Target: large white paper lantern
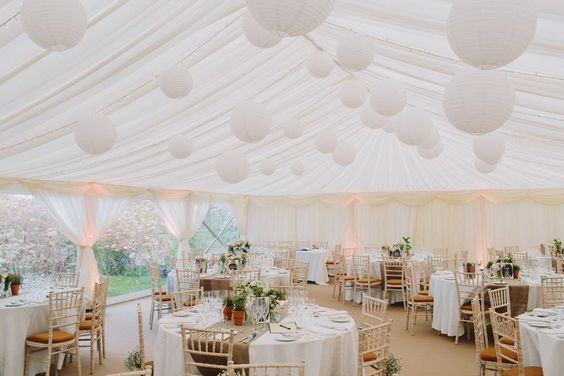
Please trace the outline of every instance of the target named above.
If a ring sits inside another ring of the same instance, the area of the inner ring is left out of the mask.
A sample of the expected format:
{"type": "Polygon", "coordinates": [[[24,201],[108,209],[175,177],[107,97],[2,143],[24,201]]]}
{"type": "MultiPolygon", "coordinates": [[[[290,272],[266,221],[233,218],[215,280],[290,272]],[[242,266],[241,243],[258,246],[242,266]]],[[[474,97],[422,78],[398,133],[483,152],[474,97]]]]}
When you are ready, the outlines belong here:
{"type": "Polygon", "coordinates": [[[111,120],[103,114],[96,113],[88,115],[84,118],[78,121],[74,128],[74,137],[76,142],[81,149],[87,153],[94,155],[102,154],[110,150],[116,142],[117,136],[117,131],[111,120]]]}
{"type": "Polygon", "coordinates": [[[230,127],[233,134],[242,141],[251,143],[258,142],[265,138],[272,126],[272,119],[270,114],[264,105],[256,102],[243,102],[235,107],[231,114],[231,120],[230,127]]]}
{"type": "Polygon", "coordinates": [[[192,140],[188,136],[184,135],[174,135],[170,140],[168,146],[169,151],[174,158],[180,159],[184,159],[188,157],[192,154],[193,148],[192,140]]]}
{"type": "Polygon", "coordinates": [[[239,183],[247,177],[249,172],[249,161],[245,155],[238,151],[228,150],[219,156],[216,160],[216,170],[220,178],[225,182],[231,184],[239,183]]]}
{"type": "Polygon", "coordinates": [[[327,53],[323,51],[317,51],[309,57],[307,64],[307,69],[309,73],[313,76],[317,78],[321,78],[326,77],[331,73],[335,65],[334,64],[332,56],[327,53]]]}
{"type": "Polygon", "coordinates": [[[55,51],[62,51],[70,48],[78,44],[84,36],[86,30],[87,24],[86,14],[84,8],[79,0],[24,0],[22,4],[21,15],[21,20],[24,31],[33,42],[43,48],[55,51]]]}
{"type": "Polygon", "coordinates": [[[335,0],[246,0],[248,9],[259,24],[268,30],[282,37],[303,35],[312,31],[321,25],[327,18],[331,12],[334,6],[335,0]]]}
{"type": "Polygon", "coordinates": [[[259,169],[262,174],[267,175],[272,175],[275,171],[277,167],[277,162],[273,159],[263,159],[259,164],[259,169]]]}
{"type": "Polygon", "coordinates": [[[356,34],[349,34],[338,42],[336,53],[337,59],[341,66],[352,71],[358,71],[367,68],[372,63],[374,54],[374,47],[370,38],[364,35],[356,34]]]}
{"type": "Polygon", "coordinates": [[[499,128],[508,120],[512,113],[515,100],[515,92],[512,85],[504,72],[497,70],[482,70],[472,67],[468,67],[455,75],[448,84],[444,93],[443,104],[445,114],[454,127],[464,132],[477,135],[491,132],[499,128]]]}
{"type": "Polygon", "coordinates": [[[354,160],[356,158],[357,152],[356,148],[350,143],[346,141],[340,141],[337,145],[335,149],[332,153],[332,158],[335,163],[342,166],[346,166],[351,164],[354,160]]]}
{"type": "Polygon", "coordinates": [[[362,108],[360,114],[360,118],[363,124],[368,128],[377,129],[381,128],[385,126],[389,120],[389,118],[381,115],[373,110],[369,104],[365,104],[362,108]]]}
{"type": "Polygon", "coordinates": [[[300,137],[303,133],[303,126],[300,120],[296,119],[297,118],[292,118],[283,123],[282,127],[284,131],[285,136],[291,139],[296,139],[300,137]]]}
{"type": "Polygon", "coordinates": [[[244,16],[242,25],[244,33],[248,41],[255,46],[261,48],[269,48],[274,46],[280,42],[282,38],[279,36],[267,30],[258,23],[249,12],[246,12],[244,16]]]}
{"type": "Polygon", "coordinates": [[[299,176],[303,175],[303,174],[305,170],[304,164],[300,161],[296,161],[291,164],[290,169],[293,175],[299,176]]]}
{"type": "Polygon", "coordinates": [[[159,77],[159,85],[162,92],[167,96],[171,98],[182,98],[189,94],[193,86],[193,80],[190,72],[181,66],[178,65],[162,71],[159,77]]]}
{"type": "Polygon", "coordinates": [[[420,156],[426,159],[432,159],[436,158],[442,153],[443,149],[443,143],[439,142],[432,148],[422,148],[421,146],[417,146],[417,151],[420,156]]]}
{"type": "Polygon", "coordinates": [[[350,80],[341,85],[339,90],[339,94],[341,101],[346,107],[353,108],[357,108],[361,106],[366,100],[368,94],[366,86],[363,81],[359,80],[350,80]]]}
{"type": "Polygon", "coordinates": [[[322,153],[331,153],[336,148],[338,141],[336,134],[332,130],[323,130],[318,133],[315,138],[315,145],[318,151],[322,153]]]}
{"type": "Polygon", "coordinates": [[[473,149],[476,156],[481,160],[489,164],[497,164],[501,159],[505,151],[506,145],[505,140],[501,134],[494,132],[478,136],[474,140],[473,145],[473,149]]]}
{"type": "Polygon", "coordinates": [[[422,142],[417,145],[425,149],[430,149],[434,147],[440,142],[441,142],[440,135],[437,130],[434,126],[429,136],[422,142]]]}
{"type": "Polygon", "coordinates": [[[391,134],[395,132],[396,130],[397,123],[394,120],[396,119],[392,119],[386,123],[382,129],[384,132],[389,133],[391,134]]]}
{"type": "Polygon", "coordinates": [[[385,79],[376,83],[375,87],[371,88],[370,95],[370,102],[373,109],[382,115],[387,116],[393,116],[402,111],[406,104],[407,98],[405,87],[399,82],[389,79],[385,79]]]}
{"type": "Polygon", "coordinates": [[[496,169],[497,165],[488,163],[478,158],[476,158],[474,164],[475,164],[475,168],[480,172],[484,174],[487,174],[492,172],[496,169]]]}
{"type": "Polygon", "coordinates": [[[453,51],[465,63],[483,69],[490,69],[503,66],[518,58],[526,49],[534,36],[536,27],[537,16],[532,0],[457,0],[452,6],[447,23],[447,37],[453,51]]]}
{"type": "Polygon", "coordinates": [[[415,108],[405,108],[394,120],[396,123],[396,128],[395,133],[400,141],[408,145],[417,145],[427,139],[431,134],[433,127],[432,119],[423,111],[415,108]]]}

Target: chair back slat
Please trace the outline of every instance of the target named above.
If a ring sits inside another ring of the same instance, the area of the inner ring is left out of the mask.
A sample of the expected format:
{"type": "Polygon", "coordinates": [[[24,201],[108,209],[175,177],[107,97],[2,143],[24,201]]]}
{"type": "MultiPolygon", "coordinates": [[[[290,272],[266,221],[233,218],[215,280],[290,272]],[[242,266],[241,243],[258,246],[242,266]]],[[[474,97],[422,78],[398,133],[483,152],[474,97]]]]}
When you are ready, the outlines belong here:
{"type": "Polygon", "coordinates": [[[195,269],[176,269],[176,290],[177,292],[195,289],[195,288],[199,288],[200,284],[200,271],[195,269]]]}
{"type": "Polygon", "coordinates": [[[541,276],[541,287],[543,299],[543,304],[544,308],[553,308],[560,304],[564,304],[564,275],[557,276],[541,276]]]}
{"type": "Polygon", "coordinates": [[[490,307],[492,309],[498,313],[504,314],[511,317],[511,307],[509,289],[508,285],[503,287],[494,289],[489,289],[488,292],[490,307]]]}
{"type": "Polygon", "coordinates": [[[227,369],[228,376],[266,376],[264,375],[273,376],[304,376],[305,369],[304,367],[304,363],[265,363],[243,364],[236,364],[230,363],[227,369]]]}
{"type": "Polygon", "coordinates": [[[388,301],[369,296],[369,295],[363,293],[362,306],[362,316],[364,322],[369,321],[365,319],[376,319],[379,323],[383,323],[386,317],[387,310],[388,306],[388,301]]]}

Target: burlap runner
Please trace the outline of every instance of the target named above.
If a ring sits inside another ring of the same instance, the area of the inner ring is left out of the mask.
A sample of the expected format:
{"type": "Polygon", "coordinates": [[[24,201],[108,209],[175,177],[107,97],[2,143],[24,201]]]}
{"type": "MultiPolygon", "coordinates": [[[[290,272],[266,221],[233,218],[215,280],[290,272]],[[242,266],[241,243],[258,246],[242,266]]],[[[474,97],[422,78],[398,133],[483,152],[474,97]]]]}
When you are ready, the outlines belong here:
{"type": "Polygon", "coordinates": [[[200,278],[200,286],[204,288],[204,291],[223,290],[230,290],[230,278],[217,278],[217,276],[207,276],[200,278]]]}
{"type": "MultiPolygon", "coordinates": [[[[529,295],[529,286],[523,283],[518,280],[508,280],[509,294],[510,294],[511,310],[512,316],[515,317],[527,311],[529,295]]],[[[499,285],[490,284],[486,285],[486,290],[490,289],[494,289],[503,287],[499,285]]],[[[489,303],[489,297],[486,291],[486,303],[489,303]]]]}

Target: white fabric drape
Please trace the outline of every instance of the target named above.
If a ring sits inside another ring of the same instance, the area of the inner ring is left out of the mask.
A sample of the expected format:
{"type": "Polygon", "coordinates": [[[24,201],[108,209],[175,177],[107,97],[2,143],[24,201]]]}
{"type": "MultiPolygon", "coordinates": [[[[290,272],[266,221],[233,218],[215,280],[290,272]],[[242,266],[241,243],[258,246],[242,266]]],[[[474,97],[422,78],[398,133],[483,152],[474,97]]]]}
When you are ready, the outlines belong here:
{"type": "Polygon", "coordinates": [[[190,224],[189,237],[193,236],[197,232],[203,221],[209,209],[210,202],[200,198],[192,197],[191,203],[190,220],[190,224]]]}
{"type": "Polygon", "coordinates": [[[240,233],[240,239],[247,239],[248,217],[248,203],[249,201],[247,197],[236,197],[228,201],[232,211],[232,213],[238,226],[240,233]]]}
{"type": "Polygon", "coordinates": [[[61,191],[46,189],[39,187],[32,187],[32,192],[45,206],[59,229],[77,245],[77,270],[80,274],[79,285],[85,287],[85,298],[89,298],[93,295],[94,286],[99,280],[99,273],[92,247],[98,238],[103,232],[125,209],[129,201],[127,197],[115,197],[105,196],[103,191],[94,185],[86,187],[80,187],[73,191],[69,190],[61,191]]]}
{"type": "Polygon", "coordinates": [[[178,245],[177,258],[190,258],[190,248],[189,241],[191,226],[191,202],[189,194],[186,192],[154,191],[154,200],[157,204],[161,216],[171,234],[178,240],[178,245]]]}

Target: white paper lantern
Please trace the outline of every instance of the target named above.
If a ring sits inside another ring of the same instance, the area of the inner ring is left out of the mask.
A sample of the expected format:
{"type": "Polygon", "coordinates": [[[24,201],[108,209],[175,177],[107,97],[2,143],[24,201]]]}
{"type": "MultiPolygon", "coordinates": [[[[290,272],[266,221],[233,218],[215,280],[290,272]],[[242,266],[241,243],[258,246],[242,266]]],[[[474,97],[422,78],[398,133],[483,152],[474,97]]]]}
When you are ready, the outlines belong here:
{"type": "Polygon", "coordinates": [[[503,72],[498,70],[482,70],[472,67],[468,67],[455,75],[448,84],[444,93],[443,104],[445,114],[454,127],[464,132],[477,135],[491,132],[499,128],[508,120],[512,113],[515,100],[515,92],[512,85],[503,72]]]}
{"type": "Polygon", "coordinates": [[[193,86],[193,80],[189,71],[178,65],[162,71],[159,77],[159,85],[162,92],[167,96],[171,98],[182,98],[189,94],[193,86]]]}
{"type": "Polygon", "coordinates": [[[366,85],[360,80],[350,80],[341,85],[339,90],[339,94],[341,101],[346,107],[353,108],[357,108],[361,106],[366,100],[368,94],[366,85]]]}
{"type": "Polygon", "coordinates": [[[361,109],[360,118],[363,124],[369,128],[376,129],[382,128],[386,125],[389,120],[389,118],[381,115],[374,111],[369,104],[365,104],[361,109]]]}
{"type": "Polygon", "coordinates": [[[391,120],[386,123],[386,124],[382,129],[384,132],[389,133],[391,134],[395,132],[397,124],[394,120],[396,119],[391,119],[391,120]]]}
{"type": "Polygon", "coordinates": [[[300,137],[302,135],[303,131],[303,126],[300,120],[293,118],[283,123],[282,127],[284,131],[285,136],[291,139],[295,139],[300,137]]]}
{"type": "Polygon", "coordinates": [[[242,25],[244,33],[248,41],[255,46],[261,48],[269,48],[274,46],[280,42],[282,38],[279,36],[267,30],[259,24],[252,16],[249,12],[246,12],[244,16],[242,25]]]}
{"type": "Polygon", "coordinates": [[[370,102],[373,109],[382,115],[387,116],[393,116],[402,111],[406,104],[407,98],[405,87],[400,83],[394,80],[386,79],[378,82],[375,87],[372,88],[370,94],[370,102]]]}
{"type": "Polygon", "coordinates": [[[239,151],[229,150],[219,156],[216,160],[216,170],[220,178],[225,182],[231,184],[235,184],[241,182],[248,176],[249,170],[249,162],[246,156],[239,151]]]}
{"type": "Polygon", "coordinates": [[[433,127],[432,119],[423,111],[415,108],[406,108],[394,119],[396,126],[395,133],[400,141],[408,145],[417,145],[427,139],[431,134],[433,127]]]}
{"type": "Polygon", "coordinates": [[[33,42],[43,48],[55,51],[62,51],[70,48],[78,44],[84,36],[86,30],[87,24],[86,14],[84,8],[79,0],[24,0],[22,4],[21,15],[21,20],[24,31],[33,42]]]}
{"type": "Polygon", "coordinates": [[[338,61],[343,68],[353,71],[358,71],[367,68],[372,63],[374,54],[374,47],[370,38],[364,35],[356,34],[350,34],[340,40],[337,46],[336,55],[338,61]]]}
{"type": "Polygon", "coordinates": [[[267,175],[272,175],[275,171],[277,167],[277,164],[275,160],[271,159],[263,159],[259,164],[259,169],[262,174],[267,175]]]}
{"type": "Polygon", "coordinates": [[[470,65],[484,69],[490,69],[503,66],[518,58],[526,49],[534,36],[536,27],[537,17],[532,0],[457,0],[452,6],[447,23],[447,37],[452,49],[461,60],[470,65]]]}
{"type": "Polygon", "coordinates": [[[189,136],[183,135],[174,135],[170,140],[168,146],[169,151],[174,158],[180,159],[184,159],[188,157],[192,154],[193,146],[192,141],[189,136]]]}
{"type": "Polygon", "coordinates": [[[417,145],[425,149],[430,149],[434,147],[440,142],[441,142],[440,135],[437,130],[434,126],[429,136],[422,142],[417,145]]]}
{"type": "Polygon", "coordinates": [[[318,151],[322,153],[331,153],[336,148],[338,141],[336,134],[331,130],[321,130],[315,138],[315,145],[318,151]]]}
{"type": "Polygon", "coordinates": [[[304,164],[300,161],[295,161],[297,162],[293,162],[290,167],[292,174],[299,176],[303,175],[303,174],[305,170],[304,164]]]}
{"type": "Polygon", "coordinates": [[[74,128],[74,137],[76,142],[81,149],[87,153],[94,155],[102,154],[110,150],[116,142],[117,136],[117,131],[111,120],[107,117],[101,114],[96,113],[87,116],[79,121],[74,128]]]}
{"type": "Polygon", "coordinates": [[[246,0],[248,9],[259,24],[268,30],[282,37],[304,35],[312,31],[321,25],[327,18],[331,12],[334,6],[335,0],[246,0]]]}
{"type": "Polygon", "coordinates": [[[436,158],[442,153],[443,149],[443,143],[439,141],[434,147],[429,149],[425,148],[420,147],[422,146],[417,146],[417,151],[420,156],[426,159],[432,159],[436,158]]]}
{"type": "Polygon", "coordinates": [[[482,159],[476,158],[474,164],[475,164],[475,168],[480,172],[484,174],[487,174],[492,172],[496,169],[497,165],[495,164],[490,164],[481,160],[482,159]]]}
{"type": "Polygon", "coordinates": [[[272,120],[271,116],[266,108],[263,104],[252,102],[243,102],[235,107],[231,114],[231,120],[230,127],[233,134],[242,141],[251,143],[260,141],[266,137],[270,130],[272,125],[272,120]]]}
{"type": "Polygon", "coordinates": [[[335,163],[342,166],[346,166],[351,164],[354,160],[356,158],[357,152],[356,148],[350,143],[346,141],[340,141],[335,149],[332,154],[332,158],[335,163]]]}
{"type": "Polygon", "coordinates": [[[473,149],[476,156],[481,160],[489,164],[497,164],[501,159],[505,151],[506,145],[505,140],[501,134],[497,133],[489,133],[487,134],[481,135],[475,138],[473,144],[473,149]]]}
{"type": "Polygon", "coordinates": [[[307,65],[307,69],[310,74],[314,77],[319,78],[327,77],[332,71],[335,65],[334,64],[332,56],[327,53],[323,51],[318,51],[309,57],[307,65]]]}

